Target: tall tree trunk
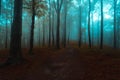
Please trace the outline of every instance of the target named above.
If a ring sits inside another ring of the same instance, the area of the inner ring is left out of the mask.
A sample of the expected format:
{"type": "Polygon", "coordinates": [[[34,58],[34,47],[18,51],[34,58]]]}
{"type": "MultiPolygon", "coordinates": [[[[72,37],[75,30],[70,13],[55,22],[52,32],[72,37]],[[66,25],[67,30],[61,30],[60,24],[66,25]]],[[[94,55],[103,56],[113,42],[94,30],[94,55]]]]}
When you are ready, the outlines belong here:
{"type": "Polygon", "coordinates": [[[6,64],[16,64],[20,63],[23,59],[21,49],[21,43],[22,29],[22,0],[14,0],[14,14],[13,23],[11,29],[11,33],[10,48],[10,53],[6,64]]]}
{"type": "Polygon", "coordinates": [[[80,21],[79,32],[79,47],[81,47],[81,43],[82,35],[82,29],[81,31],[82,26],[81,21],[82,17],[81,14],[82,16],[81,5],[81,0],[80,1],[80,5],[79,9],[80,13],[80,17],[79,17],[80,19],[79,23],[80,21]]]}
{"type": "Polygon", "coordinates": [[[40,26],[39,29],[39,48],[41,45],[41,37],[40,26]]]}
{"type": "Polygon", "coordinates": [[[91,7],[91,3],[90,0],[89,1],[89,6],[88,19],[88,36],[89,46],[91,49],[91,36],[90,25],[90,21],[91,23],[90,18],[91,7]]]}
{"type": "MultiPolygon", "coordinates": [[[[6,28],[5,33],[6,31],[5,38],[5,48],[7,48],[7,46],[8,34],[7,21],[8,21],[7,18],[7,10],[6,13],[6,28]]],[[[7,2],[5,6],[7,7],[7,2]]]]}
{"type": "Polygon", "coordinates": [[[101,0],[101,31],[100,44],[100,49],[104,48],[103,47],[103,0],[101,0]]]}
{"type": "Polygon", "coordinates": [[[51,42],[51,4],[50,0],[49,1],[49,7],[50,5],[49,10],[49,41],[48,45],[50,48],[51,42]]]}
{"type": "Polygon", "coordinates": [[[117,45],[116,38],[117,40],[116,35],[116,31],[117,33],[116,28],[116,0],[114,0],[114,48],[117,48],[117,45]]]}
{"type": "Polygon", "coordinates": [[[56,6],[54,1],[54,6],[56,11],[57,17],[57,22],[56,35],[56,48],[59,49],[60,47],[60,13],[63,1],[64,0],[57,0],[56,4],[56,6]]]}
{"type": "MultiPolygon", "coordinates": [[[[98,41],[98,45],[99,47],[100,39],[100,23],[101,22],[97,21],[98,33],[97,31],[98,36],[97,43],[98,41]]],[[[98,19],[99,21],[99,16],[98,19]]]]}
{"type": "Polygon", "coordinates": [[[69,44],[70,40],[70,32],[71,28],[69,23],[68,35],[67,43],[69,44]]]}
{"type": "Polygon", "coordinates": [[[44,19],[43,21],[43,44],[41,45],[45,46],[45,28],[44,19]]]}
{"type": "Polygon", "coordinates": [[[66,46],[66,33],[67,21],[67,0],[63,1],[65,2],[64,5],[65,5],[64,8],[65,16],[64,29],[64,49],[66,46]]]}
{"type": "Polygon", "coordinates": [[[32,22],[31,26],[30,39],[30,43],[29,54],[33,54],[33,50],[34,38],[34,30],[35,18],[35,0],[32,0],[32,22]]]}
{"type": "Polygon", "coordinates": [[[7,46],[8,34],[7,22],[7,18],[6,20],[6,31],[5,42],[5,48],[9,47],[7,46]]]}
{"type": "Polygon", "coordinates": [[[56,36],[56,46],[58,50],[60,47],[60,29],[59,31],[60,25],[60,11],[58,9],[57,16],[57,26],[56,30],[57,28],[56,33],[57,33],[56,36]]]}
{"type": "Polygon", "coordinates": [[[60,30],[59,31],[60,25],[60,12],[59,5],[60,7],[59,0],[57,0],[57,12],[56,10],[57,14],[57,22],[56,35],[56,48],[59,49],[60,47],[60,34],[59,36],[60,30]]]}
{"type": "Polygon", "coordinates": [[[53,17],[52,20],[53,18],[52,23],[52,44],[54,47],[54,11],[53,13],[53,17]]]}
{"type": "Polygon", "coordinates": [[[0,0],[0,17],[1,15],[1,6],[2,0],[0,0]]]}
{"type": "Polygon", "coordinates": [[[94,46],[94,27],[93,16],[93,12],[92,15],[92,22],[91,20],[92,24],[92,46],[94,46]]]}

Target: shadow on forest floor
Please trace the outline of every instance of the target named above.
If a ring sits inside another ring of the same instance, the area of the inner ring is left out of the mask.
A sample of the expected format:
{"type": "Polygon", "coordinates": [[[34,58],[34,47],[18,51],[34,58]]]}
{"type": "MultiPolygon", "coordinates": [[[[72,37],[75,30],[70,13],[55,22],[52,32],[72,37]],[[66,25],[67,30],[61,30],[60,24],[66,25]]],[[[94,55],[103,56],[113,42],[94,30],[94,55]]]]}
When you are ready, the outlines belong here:
{"type": "MultiPolygon", "coordinates": [[[[31,56],[30,57],[27,53],[27,49],[23,49],[24,57],[26,60],[27,58],[27,62],[25,64],[13,65],[3,68],[0,69],[0,80],[120,80],[120,51],[118,50],[108,49],[104,50],[94,49],[87,49],[81,48],[81,49],[73,47],[70,47],[66,48],[62,48],[59,50],[44,48],[38,49],[40,48],[35,48],[34,51],[35,55],[31,56]]],[[[1,50],[0,53],[0,62],[1,62],[5,61],[7,56],[8,56],[8,51],[6,50],[1,50]]]]}

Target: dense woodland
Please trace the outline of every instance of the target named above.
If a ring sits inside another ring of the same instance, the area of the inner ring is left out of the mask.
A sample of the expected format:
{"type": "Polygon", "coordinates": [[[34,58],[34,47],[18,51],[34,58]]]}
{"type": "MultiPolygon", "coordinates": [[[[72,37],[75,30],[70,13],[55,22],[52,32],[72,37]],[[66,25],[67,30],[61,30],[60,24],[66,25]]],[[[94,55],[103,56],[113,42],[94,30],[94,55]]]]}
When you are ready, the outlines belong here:
{"type": "Polygon", "coordinates": [[[40,47],[54,47],[58,49],[62,47],[66,47],[68,45],[72,42],[76,43],[80,48],[83,45],[88,45],[89,48],[96,46],[101,49],[105,46],[109,46],[115,48],[119,48],[120,44],[120,30],[119,32],[120,24],[120,0],[87,0],[36,0],[0,0],[0,47],[1,49],[6,48],[10,49],[10,59],[13,59],[14,56],[16,56],[20,58],[21,54],[21,48],[29,48],[29,54],[33,54],[33,48],[37,46],[40,47]]]}
{"type": "Polygon", "coordinates": [[[21,56],[21,48],[29,48],[29,54],[33,54],[33,49],[35,46],[44,47],[48,46],[49,47],[54,47],[58,49],[61,47],[66,47],[71,42],[75,42],[77,43],[80,48],[81,46],[82,45],[88,45],[88,47],[92,48],[92,46],[96,46],[101,49],[105,46],[109,46],[115,48],[119,48],[120,44],[120,30],[119,32],[120,24],[120,10],[119,12],[120,4],[120,0],[92,0],[86,1],[88,0],[18,0],[20,1],[14,0],[0,0],[0,45],[1,49],[6,48],[10,48],[10,57],[17,56],[16,58],[21,56]]]}
{"type": "MultiPolygon", "coordinates": [[[[89,47],[96,46],[102,48],[104,45],[109,46],[116,48],[119,48],[120,41],[119,40],[119,31],[120,21],[119,23],[120,13],[119,9],[120,1],[118,0],[97,0],[88,0],[90,1],[84,0],[37,0],[23,0],[22,3],[22,11],[21,15],[22,19],[21,22],[22,26],[21,28],[22,30],[21,35],[22,47],[28,47],[33,45],[34,43],[34,46],[55,46],[60,49],[60,44],[63,44],[64,48],[70,41],[77,42],[80,47],[83,44],[88,44],[89,47]]],[[[15,8],[15,1],[13,0],[1,0],[0,3],[1,3],[0,12],[0,31],[1,41],[0,39],[1,48],[9,48],[10,44],[11,35],[13,31],[11,29],[13,25],[14,20],[14,16],[17,16],[15,8]]]]}
{"type": "Polygon", "coordinates": [[[120,0],[0,0],[0,80],[120,80],[120,40],[120,0]]]}

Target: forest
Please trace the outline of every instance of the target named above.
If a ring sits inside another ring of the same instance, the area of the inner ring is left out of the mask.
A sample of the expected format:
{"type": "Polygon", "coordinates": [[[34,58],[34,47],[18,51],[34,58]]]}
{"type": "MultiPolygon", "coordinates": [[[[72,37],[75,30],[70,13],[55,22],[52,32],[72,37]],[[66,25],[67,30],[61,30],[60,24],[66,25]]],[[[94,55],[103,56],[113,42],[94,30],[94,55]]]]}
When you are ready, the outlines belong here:
{"type": "Polygon", "coordinates": [[[120,0],[0,0],[0,80],[120,80],[120,22],[120,0]]]}

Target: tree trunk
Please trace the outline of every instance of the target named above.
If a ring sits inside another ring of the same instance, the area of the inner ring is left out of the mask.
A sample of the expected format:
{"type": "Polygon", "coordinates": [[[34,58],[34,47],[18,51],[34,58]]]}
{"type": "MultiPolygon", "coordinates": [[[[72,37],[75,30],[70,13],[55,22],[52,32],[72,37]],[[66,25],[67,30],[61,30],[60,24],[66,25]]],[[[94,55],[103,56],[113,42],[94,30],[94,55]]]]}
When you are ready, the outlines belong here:
{"type": "Polygon", "coordinates": [[[103,47],[103,0],[101,0],[101,31],[100,44],[100,49],[104,48],[103,47]]]}
{"type": "Polygon", "coordinates": [[[31,26],[30,39],[30,43],[29,54],[33,54],[33,50],[34,38],[34,30],[35,18],[35,4],[34,6],[35,0],[32,0],[32,22],[31,26]]]}
{"type": "Polygon", "coordinates": [[[60,47],[60,13],[63,0],[59,1],[61,0],[57,0],[57,5],[56,3],[57,7],[56,9],[57,15],[57,22],[56,35],[56,48],[59,49],[60,47]]]}
{"type": "Polygon", "coordinates": [[[2,0],[0,0],[0,17],[1,15],[1,4],[2,0]]]}
{"type": "Polygon", "coordinates": [[[91,20],[92,24],[92,46],[94,46],[94,27],[93,16],[93,12],[92,15],[92,22],[91,20]]]}
{"type": "MultiPolygon", "coordinates": [[[[99,21],[98,21],[97,21],[98,33],[97,31],[98,36],[97,43],[98,41],[98,45],[99,47],[100,39],[100,25],[99,21]]],[[[98,19],[99,20],[99,16],[98,19]]]]}
{"type": "Polygon", "coordinates": [[[40,26],[39,29],[39,48],[41,45],[41,35],[40,26]]]}
{"type": "Polygon", "coordinates": [[[91,7],[91,3],[90,0],[89,1],[89,7],[88,20],[88,34],[89,46],[91,49],[91,36],[90,25],[90,21],[91,23],[90,18],[91,7]]]}
{"type": "Polygon", "coordinates": [[[59,38],[60,34],[60,29],[59,31],[60,25],[60,11],[58,9],[57,18],[57,26],[56,30],[57,28],[56,33],[57,33],[56,38],[56,46],[58,50],[60,47],[60,36],[59,38]]]}
{"type": "Polygon", "coordinates": [[[54,47],[54,13],[53,11],[53,15],[52,26],[52,44],[54,47]]]}
{"type": "Polygon", "coordinates": [[[68,43],[69,45],[70,39],[70,29],[71,31],[70,27],[71,29],[70,24],[69,25],[68,36],[67,44],[68,43]]]}
{"type": "Polygon", "coordinates": [[[65,4],[64,8],[65,16],[64,29],[64,49],[66,46],[66,33],[67,21],[67,1],[65,0],[64,3],[65,1],[64,6],[65,4]]]}
{"type": "Polygon", "coordinates": [[[7,18],[6,20],[6,31],[5,42],[5,48],[9,47],[7,46],[8,34],[7,23],[7,18]]]}
{"type": "Polygon", "coordinates": [[[114,46],[115,50],[117,47],[116,43],[117,45],[116,41],[117,37],[116,39],[116,31],[117,33],[116,28],[116,0],[114,0],[114,46]]]}
{"type": "Polygon", "coordinates": [[[44,48],[45,44],[45,31],[44,20],[43,21],[43,44],[42,44],[44,48]]]}
{"type": "Polygon", "coordinates": [[[16,64],[20,63],[23,59],[21,49],[21,43],[22,29],[22,0],[15,0],[14,3],[14,16],[13,23],[11,29],[11,33],[10,48],[10,52],[9,57],[6,64],[16,64]]]}
{"type": "MultiPolygon", "coordinates": [[[[80,18],[80,21],[79,21],[80,22],[80,26],[79,26],[79,47],[81,47],[81,39],[82,39],[82,30],[81,30],[82,24],[81,23],[82,16],[81,15],[83,14],[81,13],[82,11],[81,11],[81,3],[80,4],[79,10],[80,10],[80,17],[79,17],[80,18]]],[[[81,1],[80,1],[81,2],[81,1]]]]}
{"type": "Polygon", "coordinates": [[[49,41],[48,45],[50,48],[51,44],[51,5],[50,0],[49,1],[49,7],[50,5],[49,10],[49,41]]]}

